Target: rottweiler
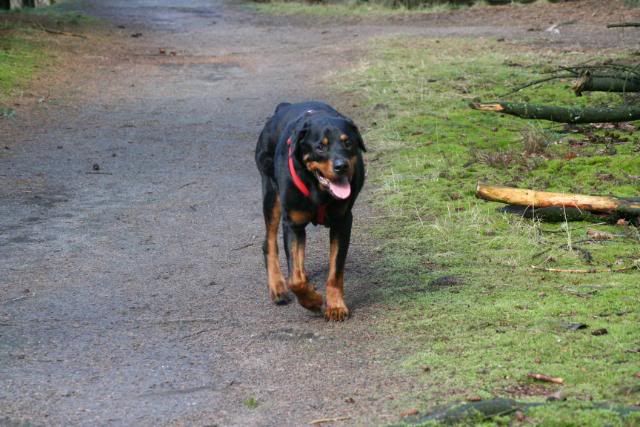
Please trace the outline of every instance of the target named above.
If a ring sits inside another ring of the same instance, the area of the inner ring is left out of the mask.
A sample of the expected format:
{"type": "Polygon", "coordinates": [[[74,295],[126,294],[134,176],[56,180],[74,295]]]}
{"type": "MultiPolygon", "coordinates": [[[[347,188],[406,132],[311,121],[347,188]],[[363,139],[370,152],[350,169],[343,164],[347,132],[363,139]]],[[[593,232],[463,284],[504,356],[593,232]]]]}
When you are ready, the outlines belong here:
{"type": "Polygon", "coordinates": [[[263,211],[266,228],[266,235],[263,248],[270,297],[275,304],[287,304],[289,299],[288,289],[293,292],[302,306],[312,311],[322,312],[323,298],[308,281],[304,268],[306,227],[309,223],[324,225],[330,229],[329,271],[326,286],[326,300],[324,315],[326,320],[342,321],[349,317],[349,310],[344,301],[343,281],[345,261],[349,247],[352,224],[352,207],[364,183],[365,172],[362,154],[366,150],[360,133],[354,122],[325,103],[312,101],[294,104],[282,103],[278,105],[273,116],[268,120],[259,137],[255,153],[255,159],[262,178],[263,211]],[[283,238],[289,274],[286,284],[280,268],[277,240],[278,228],[282,216],[283,238]]]}

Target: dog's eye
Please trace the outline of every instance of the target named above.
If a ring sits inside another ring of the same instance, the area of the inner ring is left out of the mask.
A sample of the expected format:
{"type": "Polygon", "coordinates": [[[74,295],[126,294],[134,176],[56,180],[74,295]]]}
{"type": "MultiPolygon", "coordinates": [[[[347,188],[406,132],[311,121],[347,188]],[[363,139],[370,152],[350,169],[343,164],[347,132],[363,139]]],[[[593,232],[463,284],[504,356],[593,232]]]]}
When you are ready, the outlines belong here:
{"type": "Polygon", "coordinates": [[[347,139],[343,141],[344,146],[347,148],[351,148],[352,144],[351,140],[347,139]]]}
{"type": "Polygon", "coordinates": [[[319,153],[325,153],[326,151],[328,146],[322,143],[321,143],[316,146],[316,151],[319,153]]]}

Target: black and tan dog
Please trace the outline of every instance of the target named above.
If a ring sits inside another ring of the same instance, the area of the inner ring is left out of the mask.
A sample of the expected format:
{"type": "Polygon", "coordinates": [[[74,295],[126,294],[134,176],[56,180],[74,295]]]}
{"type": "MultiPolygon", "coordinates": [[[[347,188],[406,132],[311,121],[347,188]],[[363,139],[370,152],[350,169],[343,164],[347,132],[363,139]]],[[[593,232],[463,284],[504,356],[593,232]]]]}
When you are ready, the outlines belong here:
{"type": "Polygon", "coordinates": [[[326,284],[326,300],[324,315],[327,320],[343,321],[350,315],[343,298],[343,276],[345,261],[349,245],[352,222],[352,207],[364,183],[364,168],[362,153],[365,149],[360,133],[353,122],[328,105],[320,102],[306,102],[295,104],[285,103],[278,105],[273,116],[269,119],[261,133],[256,148],[255,159],[262,178],[263,209],[266,226],[266,236],[263,248],[267,272],[270,297],[277,304],[285,304],[289,301],[288,289],[294,293],[302,306],[313,311],[322,311],[323,298],[308,281],[304,267],[306,227],[308,223],[321,224],[330,228],[329,274],[326,284]],[[277,240],[278,229],[281,216],[283,224],[284,244],[290,277],[286,285],[279,264],[277,240]]]}

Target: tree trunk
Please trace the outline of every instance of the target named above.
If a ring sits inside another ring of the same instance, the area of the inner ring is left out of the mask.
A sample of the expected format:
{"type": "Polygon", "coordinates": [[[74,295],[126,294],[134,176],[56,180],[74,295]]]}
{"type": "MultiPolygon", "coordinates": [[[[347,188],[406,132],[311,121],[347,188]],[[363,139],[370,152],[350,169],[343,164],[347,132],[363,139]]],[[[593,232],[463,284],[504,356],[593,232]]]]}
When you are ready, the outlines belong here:
{"type": "Polygon", "coordinates": [[[493,103],[471,103],[470,107],[477,110],[499,112],[516,116],[521,118],[546,120],[563,123],[577,124],[592,123],[600,123],[634,121],[640,119],[640,106],[623,106],[611,108],[602,108],[594,107],[588,108],[547,106],[523,103],[499,102],[493,103]]]}

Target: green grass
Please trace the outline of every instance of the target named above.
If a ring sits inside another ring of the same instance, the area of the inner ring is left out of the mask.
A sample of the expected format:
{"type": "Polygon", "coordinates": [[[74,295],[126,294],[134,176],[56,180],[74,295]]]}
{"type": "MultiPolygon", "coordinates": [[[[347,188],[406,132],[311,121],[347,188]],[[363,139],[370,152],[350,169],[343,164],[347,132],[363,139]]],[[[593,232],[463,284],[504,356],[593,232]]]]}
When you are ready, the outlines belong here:
{"type": "MultiPolygon", "coordinates": [[[[398,39],[381,41],[361,66],[340,79],[339,88],[345,96],[361,97],[359,115],[369,147],[369,189],[386,219],[372,230],[382,243],[380,266],[389,285],[384,290],[387,300],[398,307],[388,328],[411,339],[418,350],[404,360],[402,368],[420,375],[426,386],[419,396],[425,409],[474,396],[502,396],[525,400],[544,400],[546,395],[561,388],[572,401],[606,401],[629,405],[640,403],[640,380],[633,375],[640,370],[640,272],[572,275],[535,271],[529,266],[588,269],[631,266],[640,256],[640,232],[632,226],[602,225],[590,222],[545,223],[498,212],[499,204],[480,201],[473,197],[477,181],[545,190],[638,196],[640,168],[640,142],[637,133],[584,127],[581,133],[567,133],[560,125],[474,111],[466,106],[472,99],[497,100],[514,85],[539,78],[538,72],[585,61],[584,54],[563,54],[481,39],[398,39]],[[564,378],[564,386],[534,382],[526,377],[530,371],[564,378]],[[613,233],[616,238],[602,242],[584,242],[588,229],[613,233]],[[535,140],[541,148],[539,154],[524,155],[525,142],[535,140]],[[564,328],[565,323],[586,323],[589,328],[573,331],[564,328]],[[442,286],[433,280],[450,275],[457,279],[442,286]],[[608,334],[594,337],[591,331],[606,327],[608,334]]],[[[577,99],[568,88],[569,82],[557,81],[512,95],[510,99],[564,105],[607,105],[622,102],[616,94],[593,94],[577,99]]],[[[585,416],[598,421],[618,416],[605,411],[601,418],[592,410],[585,416]]],[[[531,416],[550,421],[545,408],[531,416]]],[[[558,423],[544,421],[545,425],[583,425],[558,423]]]]}
{"type": "Polygon", "coordinates": [[[259,405],[259,404],[258,400],[254,397],[249,397],[243,401],[244,406],[248,408],[249,409],[256,409],[259,405]]]}
{"type": "MultiPolygon", "coordinates": [[[[42,27],[58,30],[76,31],[84,26],[97,22],[93,19],[72,10],[73,2],[64,2],[50,7],[34,9],[28,8],[17,11],[0,11],[0,103],[6,103],[11,96],[15,94],[17,90],[24,89],[35,73],[51,66],[54,56],[52,52],[58,45],[52,47],[48,40],[51,36],[42,30],[42,27]]],[[[0,117],[5,117],[11,114],[4,114],[1,110],[0,117]]]]}
{"type": "Polygon", "coordinates": [[[15,34],[11,34],[7,36],[0,37],[0,102],[5,101],[13,91],[28,82],[42,60],[42,53],[37,44],[21,35],[15,34]]]}

